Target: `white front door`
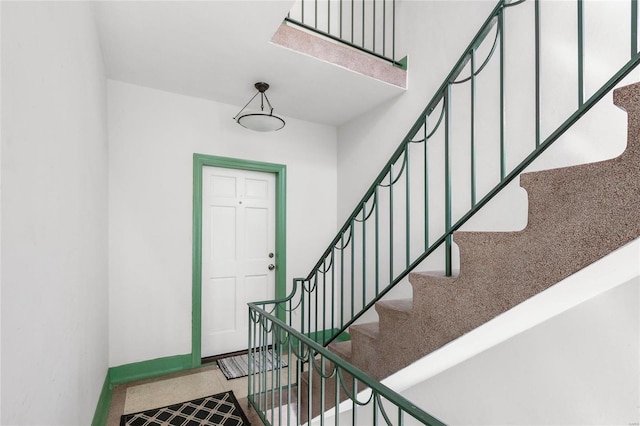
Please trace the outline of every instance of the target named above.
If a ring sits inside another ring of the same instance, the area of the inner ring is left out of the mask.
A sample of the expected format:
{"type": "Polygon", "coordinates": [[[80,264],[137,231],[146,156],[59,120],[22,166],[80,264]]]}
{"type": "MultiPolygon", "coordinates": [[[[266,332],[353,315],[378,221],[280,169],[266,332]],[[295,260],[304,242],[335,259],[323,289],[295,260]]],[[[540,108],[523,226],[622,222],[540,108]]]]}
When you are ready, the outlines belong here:
{"type": "Polygon", "coordinates": [[[275,298],[275,269],[270,269],[270,265],[275,265],[275,174],[213,167],[203,167],[202,255],[202,357],[206,357],[246,349],[248,342],[248,302],[268,300],[275,298]]]}

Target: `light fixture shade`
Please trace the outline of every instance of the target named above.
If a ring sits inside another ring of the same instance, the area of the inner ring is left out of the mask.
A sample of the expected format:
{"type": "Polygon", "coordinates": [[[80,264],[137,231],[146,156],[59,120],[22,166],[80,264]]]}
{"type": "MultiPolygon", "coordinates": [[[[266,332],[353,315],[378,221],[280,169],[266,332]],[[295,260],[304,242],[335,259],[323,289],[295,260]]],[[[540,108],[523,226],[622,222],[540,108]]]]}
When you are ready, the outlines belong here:
{"type": "Polygon", "coordinates": [[[281,118],[272,114],[262,113],[250,113],[239,116],[237,119],[238,124],[248,129],[260,132],[268,132],[280,130],[285,126],[285,121],[281,118]]]}
{"type": "Polygon", "coordinates": [[[273,114],[273,108],[265,92],[269,88],[269,84],[262,82],[258,82],[253,86],[258,90],[255,94],[233,119],[242,126],[248,129],[260,132],[267,132],[281,130],[285,125],[285,121],[281,118],[273,114]],[[243,114],[243,112],[258,95],[260,95],[260,108],[259,112],[247,112],[243,114]],[[269,108],[268,112],[264,111],[264,103],[265,99],[269,108]]]}

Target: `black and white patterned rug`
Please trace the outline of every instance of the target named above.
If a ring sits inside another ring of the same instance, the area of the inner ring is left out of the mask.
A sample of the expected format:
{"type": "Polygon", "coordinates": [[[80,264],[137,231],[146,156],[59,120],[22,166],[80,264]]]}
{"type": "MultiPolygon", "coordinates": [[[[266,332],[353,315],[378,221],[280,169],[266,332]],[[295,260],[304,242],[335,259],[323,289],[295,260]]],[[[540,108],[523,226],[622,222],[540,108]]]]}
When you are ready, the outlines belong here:
{"type": "Polygon", "coordinates": [[[160,408],[148,410],[142,412],[123,415],[120,422],[120,426],[159,426],[163,425],[186,426],[198,426],[202,425],[213,426],[245,426],[250,424],[232,391],[218,394],[160,408]]]}
{"type": "MultiPolygon", "coordinates": [[[[246,376],[248,375],[248,354],[236,356],[221,359],[217,361],[219,368],[228,380],[246,376]]],[[[287,361],[283,359],[279,359],[278,355],[271,350],[254,354],[254,366],[252,371],[256,372],[262,367],[265,371],[269,371],[273,369],[275,364],[276,368],[284,367],[288,366],[287,361]]]]}

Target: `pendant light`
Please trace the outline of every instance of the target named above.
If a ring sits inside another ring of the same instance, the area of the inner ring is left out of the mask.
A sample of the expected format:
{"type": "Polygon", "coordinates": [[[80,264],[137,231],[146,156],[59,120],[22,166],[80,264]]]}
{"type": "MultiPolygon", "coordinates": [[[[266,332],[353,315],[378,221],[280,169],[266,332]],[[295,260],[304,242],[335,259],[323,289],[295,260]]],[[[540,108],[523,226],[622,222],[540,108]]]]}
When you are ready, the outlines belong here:
{"type": "Polygon", "coordinates": [[[253,86],[258,90],[255,94],[233,119],[242,126],[248,129],[260,132],[267,132],[281,130],[285,125],[285,121],[281,118],[273,114],[273,108],[265,92],[269,88],[269,84],[262,82],[258,82],[253,86]],[[260,112],[249,112],[243,113],[247,107],[260,94],[260,112]],[[268,106],[268,111],[265,111],[264,106],[265,99],[268,106]]]}

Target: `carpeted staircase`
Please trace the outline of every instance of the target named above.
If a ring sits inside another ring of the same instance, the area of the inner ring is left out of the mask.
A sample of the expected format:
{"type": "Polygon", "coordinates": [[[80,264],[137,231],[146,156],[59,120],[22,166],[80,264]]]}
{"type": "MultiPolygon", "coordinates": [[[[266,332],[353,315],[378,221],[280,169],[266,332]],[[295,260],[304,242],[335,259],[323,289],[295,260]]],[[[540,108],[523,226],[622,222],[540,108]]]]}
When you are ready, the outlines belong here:
{"type": "MultiPolygon", "coordinates": [[[[409,279],[413,287],[413,299],[381,301],[375,304],[380,322],[350,326],[351,341],[332,343],[329,349],[378,380],[382,379],[499,315],[640,236],[640,83],[614,90],[614,103],[628,113],[628,139],[626,151],[617,158],[596,163],[522,174],[519,182],[528,194],[529,202],[528,224],[524,230],[516,232],[455,232],[454,239],[460,250],[460,274],[456,277],[446,277],[439,273],[421,272],[410,274],[409,279]]],[[[314,379],[313,416],[320,413],[319,399],[314,379]]],[[[304,397],[299,411],[302,422],[306,421],[307,405],[304,397]]],[[[308,387],[308,374],[303,377],[302,396],[306,395],[308,387]]],[[[335,397],[325,397],[325,409],[332,407],[335,397]]]]}

